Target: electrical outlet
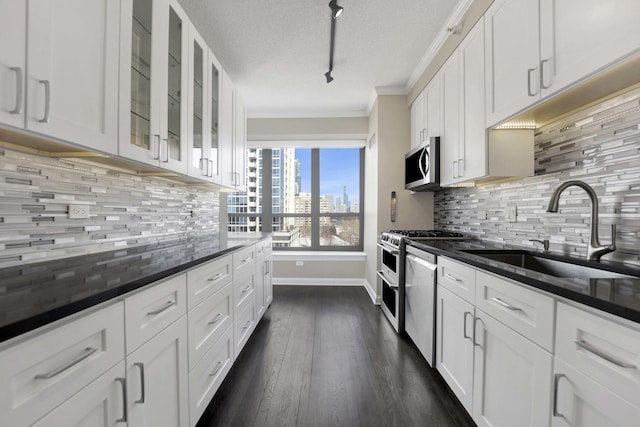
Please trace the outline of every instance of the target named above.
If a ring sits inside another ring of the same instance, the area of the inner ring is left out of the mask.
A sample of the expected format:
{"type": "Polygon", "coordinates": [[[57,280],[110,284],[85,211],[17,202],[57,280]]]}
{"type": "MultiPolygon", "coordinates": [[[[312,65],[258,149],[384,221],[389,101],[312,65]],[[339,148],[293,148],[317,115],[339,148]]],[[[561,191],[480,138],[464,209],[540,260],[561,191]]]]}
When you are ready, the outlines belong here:
{"type": "Polygon", "coordinates": [[[90,207],[87,205],[68,205],[68,219],[86,219],[90,218],[90,207]]]}
{"type": "Polygon", "coordinates": [[[508,206],[506,212],[506,220],[513,223],[517,221],[517,207],[515,206],[508,206]]]}
{"type": "Polygon", "coordinates": [[[299,260],[297,261],[296,262],[296,266],[303,266],[304,264],[304,262],[299,260]]]}

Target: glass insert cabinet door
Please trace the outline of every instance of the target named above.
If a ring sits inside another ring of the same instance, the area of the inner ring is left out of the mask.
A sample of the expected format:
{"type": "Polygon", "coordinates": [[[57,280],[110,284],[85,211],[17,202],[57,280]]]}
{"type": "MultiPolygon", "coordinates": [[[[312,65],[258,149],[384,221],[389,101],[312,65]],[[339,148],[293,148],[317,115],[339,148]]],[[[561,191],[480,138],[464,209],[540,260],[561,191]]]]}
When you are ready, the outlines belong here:
{"type": "Polygon", "coordinates": [[[189,104],[189,128],[188,132],[189,140],[189,174],[216,183],[220,183],[218,152],[218,91],[220,75],[219,70],[219,64],[196,29],[192,25],[190,29],[189,78],[190,83],[189,104]]]}
{"type": "Polygon", "coordinates": [[[149,164],[182,173],[187,173],[187,108],[185,101],[188,90],[188,32],[189,22],[185,13],[174,0],[122,0],[122,29],[121,40],[131,39],[131,45],[123,44],[121,56],[121,95],[122,100],[120,121],[121,125],[119,150],[121,155],[149,164]]]}

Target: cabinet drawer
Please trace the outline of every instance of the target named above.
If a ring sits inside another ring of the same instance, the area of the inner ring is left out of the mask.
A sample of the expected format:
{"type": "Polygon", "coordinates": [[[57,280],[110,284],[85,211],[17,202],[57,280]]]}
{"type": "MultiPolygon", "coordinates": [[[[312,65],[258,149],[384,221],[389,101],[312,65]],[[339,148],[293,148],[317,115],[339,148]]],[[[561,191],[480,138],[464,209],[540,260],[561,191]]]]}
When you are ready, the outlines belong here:
{"type": "Polygon", "coordinates": [[[252,271],[255,270],[255,245],[245,248],[234,253],[233,257],[234,279],[238,278],[243,275],[248,271],[252,271]]]}
{"type": "Polygon", "coordinates": [[[476,296],[475,303],[476,307],[500,321],[509,327],[547,350],[552,352],[553,340],[554,300],[549,297],[510,281],[481,271],[476,271],[476,296]]]}
{"type": "Polygon", "coordinates": [[[256,278],[255,271],[251,271],[242,277],[240,280],[234,281],[234,298],[235,310],[243,311],[248,304],[250,299],[254,297],[255,293],[256,282],[256,278]]]}
{"type": "Polygon", "coordinates": [[[30,425],[83,388],[124,358],[124,339],[123,304],[120,302],[56,328],[5,350],[0,353],[0,425],[16,427],[30,425]]]}
{"type": "Polygon", "coordinates": [[[195,426],[199,419],[218,389],[231,368],[233,363],[233,328],[229,327],[195,367],[189,375],[190,417],[190,425],[195,426]]]}
{"type": "Polygon", "coordinates": [[[242,312],[238,311],[235,312],[240,314],[234,318],[234,342],[235,346],[234,353],[234,361],[240,353],[240,352],[248,340],[256,324],[256,317],[255,300],[253,296],[249,299],[249,303],[242,312]]]}
{"type": "Polygon", "coordinates": [[[437,258],[438,271],[437,282],[439,286],[443,286],[473,305],[474,304],[475,296],[475,271],[473,268],[461,263],[442,257],[437,258]]]}
{"type": "Polygon", "coordinates": [[[127,354],[129,354],[186,313],[186,274],[182,274],[153,286],[125,299],[126,337],[126,344],[127,354]]]}
{"type": "Polygon", "coordinates": [[[574,368],[583,373],[629,402],[636,406],[640,407],[640,340],[640,332],[583,310],[558,302],[556,342],[556,356],[574,368]]]}
{"type": "Polygon", "coordinates": [[[232,280],[232,256],[229,255],[219,259],[214,260],[192,270],[187,272],[187,293],[188,311],[218,291],[232,280]]]}
{"type": "Polygon", "coordinates": [[[220,337],[233,323],[233,287],[229,284],[217,293],[211,296],[188,313],[189,357],[189,370],[193,369],[197,363],[220,337]]]}

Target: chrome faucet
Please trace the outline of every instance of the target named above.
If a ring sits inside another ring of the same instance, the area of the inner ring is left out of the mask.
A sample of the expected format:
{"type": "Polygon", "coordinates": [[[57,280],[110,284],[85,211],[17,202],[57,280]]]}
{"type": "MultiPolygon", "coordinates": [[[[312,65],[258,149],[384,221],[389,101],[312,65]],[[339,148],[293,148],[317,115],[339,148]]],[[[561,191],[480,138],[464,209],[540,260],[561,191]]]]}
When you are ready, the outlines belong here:
{"type": "Polygon", "coordinates": [[[593,188],[584,182],[577,180],[571,180],[561,184],[554,192],[548,205],[547,212],[558,212],[559,199],[562,192],[570,186],[576,186],[582,188],[588,195],[591,201],[591,212],[590,235],[587,252],[587,260],[593,260],[597,261],[604,255],[615,250],[616,227],[615,223],[611,225],[612,243],[609,245],[601,245],[598,236],[598,203],[597,196],[593,188]]]}
{"type": "Polygon", "coordinates": [[[529,241],[539,243],[543,245],[543,251],[544,253],[548,253],[549,252],[550,242],[548,239],[541,240],[539,239],[529,239],[529,241]]]}

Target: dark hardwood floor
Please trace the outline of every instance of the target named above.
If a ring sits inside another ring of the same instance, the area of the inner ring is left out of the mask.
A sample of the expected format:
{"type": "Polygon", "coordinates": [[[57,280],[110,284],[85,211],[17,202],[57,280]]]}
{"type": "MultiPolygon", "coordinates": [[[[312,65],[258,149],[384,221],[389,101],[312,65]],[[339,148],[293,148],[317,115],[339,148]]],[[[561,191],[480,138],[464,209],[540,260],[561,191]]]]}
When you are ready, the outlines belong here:
{"type": "Polygon", "coordinates": [[[276,286],[274,290],[274,300],[196,427],[236,426],[470,426],[474,424],[435,370],[431,369],[408,338],[397,335],[377,306],[373,305],[363,287],[276,286]]]}

